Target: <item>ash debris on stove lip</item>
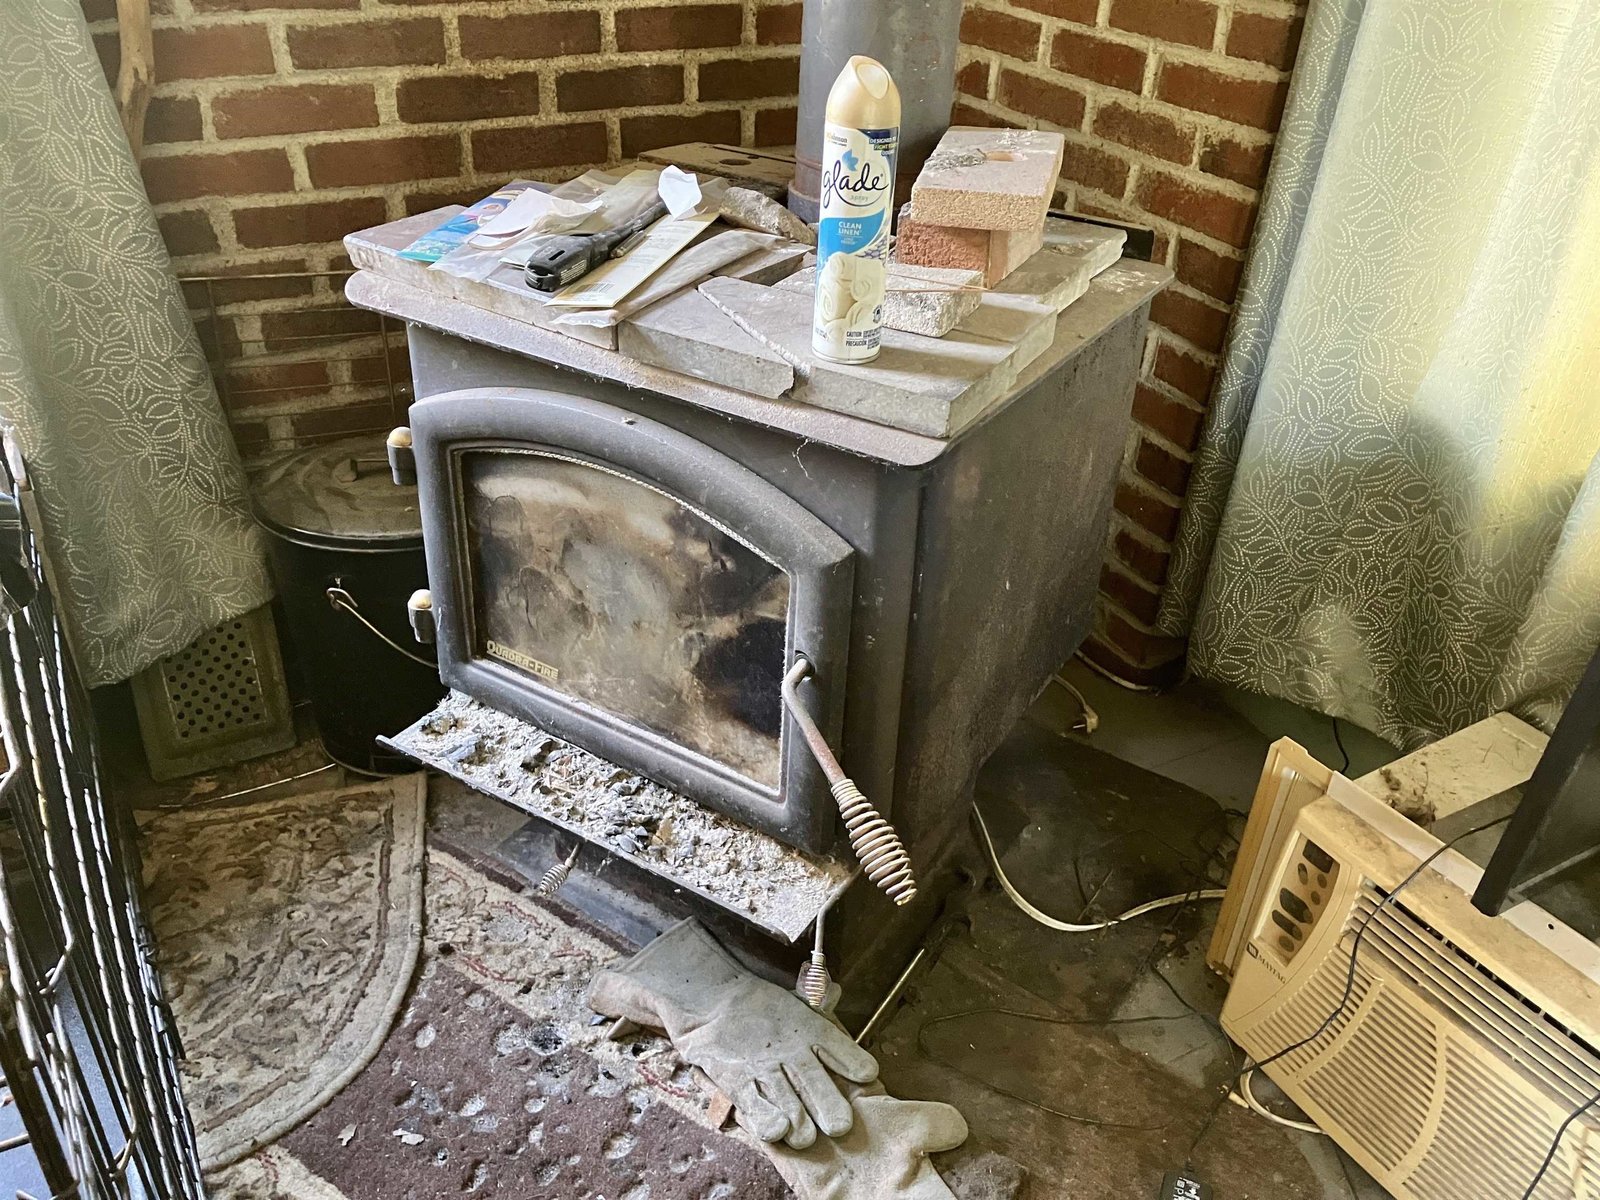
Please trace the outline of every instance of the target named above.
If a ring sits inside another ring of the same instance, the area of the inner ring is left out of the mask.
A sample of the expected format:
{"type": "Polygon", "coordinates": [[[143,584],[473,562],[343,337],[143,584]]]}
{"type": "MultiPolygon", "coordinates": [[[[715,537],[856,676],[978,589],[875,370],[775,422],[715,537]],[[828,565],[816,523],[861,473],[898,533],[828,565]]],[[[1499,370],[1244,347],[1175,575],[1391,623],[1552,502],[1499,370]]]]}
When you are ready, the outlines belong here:
{"type": "Polygon", "coordinates": [[[774,926],[800,931],[854,873],[848,864],[807,854],[454,690],[435,711],[393,742],[424,760],[443,764],[469,784],[525,810],[574,828],[593,841],[774,926]]]}

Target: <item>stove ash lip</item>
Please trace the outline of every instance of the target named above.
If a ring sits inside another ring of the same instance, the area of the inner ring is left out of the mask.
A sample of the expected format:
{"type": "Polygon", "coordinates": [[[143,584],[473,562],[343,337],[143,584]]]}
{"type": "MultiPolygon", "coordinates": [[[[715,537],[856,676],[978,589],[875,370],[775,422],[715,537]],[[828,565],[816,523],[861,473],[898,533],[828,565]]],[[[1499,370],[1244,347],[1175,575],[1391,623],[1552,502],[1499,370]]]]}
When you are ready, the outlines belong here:
{"type": "Polygon", "coordinates": [[[452,690],[434,710],[403,731],[378,740],[390,748],[582,840],[575,873],[603,869],[599,855],[615,857],[692,894],[789,945],[796,944],[811,930],[818,915],[834,904],[863,872],[842,847],[836,856],[807,853],[745,823],[637,775],[463,693],[452,690]],[[585,796],[602,803],[615,774],[667,820],[702,836],[707,855],[673,862],[659,844],[633,845],[609,835],[598,805],[580,803],[585,796]],[[575,759],[581,769],[608,776],[577,798],[559,780],[547,778],[556,757],[575,759]],[[526,754],[526,744],[554,743],[541,754],[526,754]],[[715,871],[717,865],[732,865],[733,870],[715,871]],[[447,743],[455,735],[461,744],[447,743]]]}
{"type": "MultiPolygon", "coordinates": [[[[789,584],[782,663],[786,669],[803,647],[819,675],[807,688],[810,707],[835,745],[842,725],[855,572],[854,549],[815,514],[749,468],[695,437],[622,408],[570,393],[528,388],[476,388],[436,394],[412,405],[410,419],[441,678],[448,686],[811,853],[826,853],[836,843],[840,817],[825,780],[787,714],[781,716],[777,786],[763,786],[729,764],[509,666],[482,653],[485,635],[477,626],[474,563],[466,510],[466,460],[473,452],[508,451],[579,460],[639,483],[702,515],[784,572],[789,584]]],[[[780,705],[775,679],[772,704],[780,705]]]]}

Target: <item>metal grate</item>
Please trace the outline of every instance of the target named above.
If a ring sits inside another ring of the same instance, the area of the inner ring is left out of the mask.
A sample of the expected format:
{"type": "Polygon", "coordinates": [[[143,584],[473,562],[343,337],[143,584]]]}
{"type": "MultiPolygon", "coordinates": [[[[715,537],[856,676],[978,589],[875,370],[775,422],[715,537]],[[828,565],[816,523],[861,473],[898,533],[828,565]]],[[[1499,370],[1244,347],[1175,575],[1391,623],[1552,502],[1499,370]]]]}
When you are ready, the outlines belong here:
{"type": "Polygon", "coordinates": [[[183,651],[160,660],[131,681],[150,770],[155,779],[170,779],[287,748],[295,742],[292,709],[270,609],[265,607],[210,629],[183,651]]]}
{"type": "Polygon", "coordinates": [[[162,661],[159,668],[173,728],[179,740],[186,742],[225,731],[258,726],[273,719],[256,662],[256,651],[248,636],[244,620],[233,620],[211,630],[183,652],[162,661]]]}
{"type": "Polygon", "coordinates": [[[193,1133],[178,1083],[176,1042],[151,962],[153,945],[139,899],[138,862],[127,813],[108,804],[100,778],[85,695],[71,670],[43,576],[35,545],[11,495],[0,500],[0,719],[7,769],[0,781],[0,801],[10,822],[9,852],[0,857],[0,941],[6,968],[0,975],[0,1068],[25,1126],[28,1145],[51,1196],[90,1200],[204,1200],[193,1133]]]}

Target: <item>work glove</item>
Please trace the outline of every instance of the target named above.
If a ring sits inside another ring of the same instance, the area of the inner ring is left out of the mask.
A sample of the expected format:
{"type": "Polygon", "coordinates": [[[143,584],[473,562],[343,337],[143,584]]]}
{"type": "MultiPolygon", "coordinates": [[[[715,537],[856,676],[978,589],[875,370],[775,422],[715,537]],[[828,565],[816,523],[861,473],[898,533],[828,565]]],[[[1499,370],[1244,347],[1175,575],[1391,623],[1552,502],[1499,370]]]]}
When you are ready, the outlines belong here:
{"type": "Polygon", "coordinates": [[[838,1026],[810,1008],[792,992],[749,974],[693,920],[685,920],[665,933],[621,967],[601,971],[590,984],[588,1004],[600,1014],[663,1030],[684,1060],[697,1067],[732,1101],[740,1124],[759,1139],[803,1149],[816,1143],[818,1128],[831,1139],[850,1132],[854,1120],[851,1104],[830,1071],[861,1085],[876,1080],[879,1064],[838,1026]]]}
{"type": "Polygon", "coordinates": [[[939,1102],[903,1100],[880,1093],[859,1094],[854,1098],[855,1120],[849,1132],[838,1138],[823,1138],[804,1150],[781,1145],[768,1146],[768,1157],[800,1200],[954,1200],[953,1194],[928,1159],[930,1153],[957,1148],[968,1136],[968,1126],[956,1108],[939,1102]]]}

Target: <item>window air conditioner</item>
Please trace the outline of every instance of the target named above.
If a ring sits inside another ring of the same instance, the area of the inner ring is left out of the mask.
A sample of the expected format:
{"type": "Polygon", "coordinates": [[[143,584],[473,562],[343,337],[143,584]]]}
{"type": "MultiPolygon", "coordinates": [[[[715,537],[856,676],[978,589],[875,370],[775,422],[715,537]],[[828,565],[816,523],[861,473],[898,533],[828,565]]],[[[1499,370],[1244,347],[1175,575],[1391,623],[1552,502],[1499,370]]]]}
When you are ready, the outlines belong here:
{"type": "MultiPolygon", "coordinates": [[[[1398,1200],[1521,1200],[1567,1118],[1600,1092],[1600,948],[1533,904],[1522,903],[1498,917],[1485,916],[1469,902],[1482,871],[1466,857],[1447,849],[1386,905],[1385,898],[1443,843],[1336,775],[1325,797],[1302,808],[1254,913],[1221,1018],[1227,1033],[1259,1063],[1310,1037],[1310,1042],[1261,1068],[1398,1200]],[[1352,950],[1365,923],[1351,977],[1352,950]]],[[[1600,1200],[1600,1104],[1569,1124],[1533,1200],[1600,1200]]]]}

